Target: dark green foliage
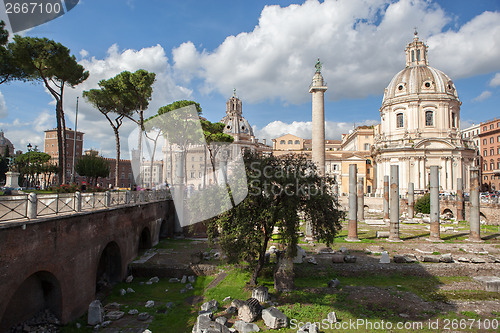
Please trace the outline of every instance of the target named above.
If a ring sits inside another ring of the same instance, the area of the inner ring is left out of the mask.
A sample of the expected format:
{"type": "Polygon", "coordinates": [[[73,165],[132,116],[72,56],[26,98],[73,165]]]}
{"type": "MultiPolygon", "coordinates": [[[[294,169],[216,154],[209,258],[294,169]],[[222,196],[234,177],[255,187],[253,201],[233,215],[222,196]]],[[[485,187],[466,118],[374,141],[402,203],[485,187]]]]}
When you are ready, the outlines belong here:
{"type": "Polygon", "coordinates": [[[88,183],[95,186],[99,177],[103,178],[109,176],[110,170],[109,163],[102,157],[92,154],[88,154],[81,157],[77,162],[75,166],[75,170],[80,176],[84,176],[88,178],[88,183]]]}
{"type": "Polygon", "coordinates": [[[158,115],[159,115],[170,112],[170,111],[185,107],[190,105],[194,105],[199,115],[201,115],[202,111],[202,109],[199,103],[193,101],[183,100],[179,100],[181,101],[176,101],[168,105],[160,107],[158,111],[158,115]]]}
{"type": "Polygon", "coordinates": [[[29,187],[36,185],[35,181],[39,179],[41,175],[44,175],[44,179],[46,173],[54,173],[55,169],[54,165],[50,164],[51,157],[49,154],[35,150],[34,151],[30,151],[16,157],[15,162],[16,168],[20,175],[20,179],[29,187]]]}
{"type": "Polygon", "coordinates": [[[417,200],[415,203],[415,210],[417,213],[430,214],[430,193],[428,193],[418,199],[417,200]]]}
{"type": "Polygon", "coordinates": [[[247,261],[253,272],[249,283],[256,284],[258,275],[264,264],[265,253],[275,227],[279,228],[280,236],[280,241],[286,250],[289,257],[296,255],[296,246],[298,242],[299,221],[299,214],[303,214],[304,218],[310,220],[318,241],[331,244],[334,240],[337,231],[340,227],[341,212],[338,208],[338,202],[331,194],[330,190],[334,182],[332,178],[319,176],[315,165],[301,155],[287,155],[280,158],[272,156],[263,156],[247,153],[245,157],[246,174],[248,185],[248,196],[234,208],[209,221],[208,226],[209,240],[218,242],[226,254],[230,262],[247,261]]]}
{"type": "Polygon", "coordinates": [[[85,71],[84,67],[77,63],[75,56],[70,54],[70,50],[61,44],[47,38],[25,37],[14,35],[14,42],[8,44],[8,51],[14,62],[14,66],[17,72],[22,73],[21,80],[43,83],[46,89],[49,91],[56,101],[56,114],[59,161],[58,159],[59,171],[59,183],[66,183],[66,174],[65,170],[66,162],[66,131],[65,118],[63,106],[63,94],[65,86],[73,87],[81,83],[87,79],[89,75],[88,71],[85,71]]]}

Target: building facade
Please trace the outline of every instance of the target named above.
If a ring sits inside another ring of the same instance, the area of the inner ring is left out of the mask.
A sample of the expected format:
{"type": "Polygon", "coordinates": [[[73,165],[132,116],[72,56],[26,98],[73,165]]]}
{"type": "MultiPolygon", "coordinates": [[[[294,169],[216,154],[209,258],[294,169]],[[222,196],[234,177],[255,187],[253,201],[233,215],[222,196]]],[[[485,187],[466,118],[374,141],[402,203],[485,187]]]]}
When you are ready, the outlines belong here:
{"type": "Polygon", "coordinates": [[[482,189],[484,191],[496,191],[500,189],[500,119],[495,119],[480,124],[479,133],[478,137],[480,144],[479,152],[481,156],[480,167],[481,171],[482,189]]]}
{"type": "Polygon", "coordinates": [[[456,192],[457,178],[463,178],[465,188],[469,188],[469,170],[473,163],[475,152],[462,137],[460,133],[460,109],[461,103],[452,80],[444,73],[428,65],[428,48],[415,34],[414,40],[406,46],[406,67],[395,75],[385,90],[382,105],[380,109],[381,124],[375,127],[375,140],[371,150],[376,169],[375,181],[377,195],[383,195],[383,177],[390,174],[390,165],[399,165],[399,184],[401,193],[406,193],[409,182],[413,182],[416,191],[426,191],[429,187],[430,166],[439,166],[439,188],[444,191],[456,192]]]}
{"type": "MultiPolygon", "coordinates": [[[[83,139],[84,133],[76,130],[76,139],[75,136],[75,131],[70,128],[66,128],[66,164],[63,168],[64,172],[66,172],[66,176],[68,183],[71,179],[73,167],[73,157],[77,160],[82,156],[83,148],[83,139]]],[[[44,143],[44,152],[51,156],[51,163],[55,164],[59,164],[58,138],[57,133],[57,129],[45,130],[44,143]]],[[[57,178],[52,177],[51,183],[55,182],[57,178]]]]}

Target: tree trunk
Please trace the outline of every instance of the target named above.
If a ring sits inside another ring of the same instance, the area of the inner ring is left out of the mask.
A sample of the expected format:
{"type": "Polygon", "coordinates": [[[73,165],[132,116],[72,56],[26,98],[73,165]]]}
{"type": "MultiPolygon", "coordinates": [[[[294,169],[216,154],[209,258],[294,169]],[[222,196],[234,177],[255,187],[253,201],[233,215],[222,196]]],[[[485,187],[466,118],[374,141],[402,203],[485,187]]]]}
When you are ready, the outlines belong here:
{"type": "Polygon", "coordinates": [[[62,132],[63,136],[62,140],[63,148],[62,146],[63,158],[63,175],[62,179],[65,184],[67,183],[67,172],[66,174],[67,166],[67,161],[66,136],[66,132],[65,117],[63,107],[63,97],[64,83],[61,84],[60,92],[59,113],[61,118],[62,128],[62,132]]]}
{"type": "Polygon", "coordinates": [[[63,133],[62,128],[61,119],[59,111],[59,105],[60,101],[58,100],[57,100],[56,105],[56,113],[57,131],[58,153],[59,154],[58,159],[58,183],[59,185],[63,183],[63,181],[64,167],[63,169],[64,163],[63,154],[64,154],[62,137],[63,133]]]}
{"type": "Polygon", "coordinates": [[[113,126],[114,134],[115,134],[116,150],[116,155],[115,174],[115,187],[119,187],[119,172],[120,152],[120,139],[119,135],[118,128],[117,128],[113,126]]]}
{"type": "Polygon", "coordinates": [[[268,241],[269,243],[269,238],[265,232],[264,238],[264,242],[260,250],[259,255],[259,259],[250,279],[250,285],[255,286],[257,285],[257,279],[265,263],[265,254],[267,249],[268,241]]]}

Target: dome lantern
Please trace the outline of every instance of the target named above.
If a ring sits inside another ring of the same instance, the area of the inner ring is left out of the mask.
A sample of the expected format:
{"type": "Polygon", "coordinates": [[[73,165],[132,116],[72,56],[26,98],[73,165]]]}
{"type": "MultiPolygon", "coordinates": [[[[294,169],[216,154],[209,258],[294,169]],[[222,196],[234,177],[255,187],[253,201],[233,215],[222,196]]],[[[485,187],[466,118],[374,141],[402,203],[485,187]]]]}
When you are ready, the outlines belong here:
{"type": "Polygon", "coordinates": [[[428,59],[427,54],[428,46],[423,43],[423,42],[419,40],[417,31],[415,29],[414,37],[413,41],[407,45],[405,50],[406,56],[406,67],[424,66],[428,64],[428,59]]]}

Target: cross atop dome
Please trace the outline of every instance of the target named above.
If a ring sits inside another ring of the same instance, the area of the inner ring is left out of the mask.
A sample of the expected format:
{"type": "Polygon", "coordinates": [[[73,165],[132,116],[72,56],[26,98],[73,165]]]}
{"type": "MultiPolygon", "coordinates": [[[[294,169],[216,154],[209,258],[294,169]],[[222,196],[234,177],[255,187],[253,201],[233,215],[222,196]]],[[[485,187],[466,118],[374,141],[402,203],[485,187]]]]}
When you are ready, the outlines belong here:
{"type": "Polygon", "coordinates": [[[419,40],[418,35],[417,29],[415,27],[414,33],[414,37],[412,42],[408,44],[405,50],[406,56],[406,67],[424,66],[428,65],[428,56],[427,52],[428,48],[423,42],[419,40]]]}

